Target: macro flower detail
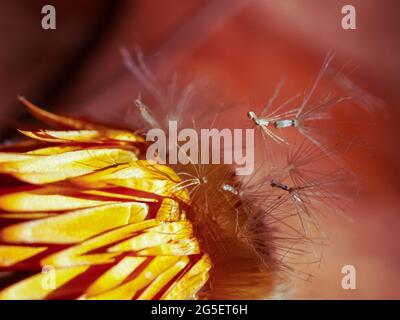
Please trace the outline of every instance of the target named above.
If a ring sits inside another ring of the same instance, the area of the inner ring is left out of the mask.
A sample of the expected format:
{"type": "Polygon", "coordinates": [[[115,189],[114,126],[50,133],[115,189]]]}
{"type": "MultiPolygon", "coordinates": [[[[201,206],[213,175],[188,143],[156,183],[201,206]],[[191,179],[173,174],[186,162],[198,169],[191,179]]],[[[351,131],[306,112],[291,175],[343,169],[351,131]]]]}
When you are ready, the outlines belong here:
{"type": "Polygon", "coordinates": [[[23,98],[19,98],[35,117],[60,129],[54,130],[19,131],[31,139],[3,147],[0,153],[0,172],[3,181],[0,194],[0,276],[8,284],[0,292],[0,299],[196,299],[198,291],[207,283],[211,266],[210,258],[201,248],[186,214],[190,201],[188,189],[178,187],[182,179],[169,167],[141,159],[141,150],[145,143],[144,137],[125,130],[116,129],[75,118],[55,115],[37,107],[23,98]],[[50,276],[54,277],[54,284],[49,286],[45,283],[50,276]]]}

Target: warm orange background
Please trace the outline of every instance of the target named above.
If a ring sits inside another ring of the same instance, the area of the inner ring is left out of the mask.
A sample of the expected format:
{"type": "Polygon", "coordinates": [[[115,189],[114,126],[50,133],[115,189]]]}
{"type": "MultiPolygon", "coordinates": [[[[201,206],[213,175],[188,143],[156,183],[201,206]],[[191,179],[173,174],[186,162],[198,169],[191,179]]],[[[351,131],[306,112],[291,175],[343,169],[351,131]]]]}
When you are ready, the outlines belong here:
{"type": "Polygon", "coordinates": [[[377,148],[367,158],[360,160],[360,177],[365,185],[360,196],[348,213],[355,219],[353,223],[337,217],[326,217],[332,245],[325,249],[324,260],[311,283],[300,282],[288,295],[292,298],[400,298],[400,279],[397,272],[400,268],[400,240],[398,234],[400,223],[400,152],[398,146],[400,113],[397,104],[400,98],[398,85],[400,81],[400,4],[395,0],[328,0],[324,1],[314,0],[148,0],[102,1],[82,0],[77,3],[69,1],[17,1],[0,2],[0,89],[0,126],[3,138],[11,139],[14,126],[28,119],[16,98],[17,94],[25,95],[44,107],[53,111],[85,115],[118,123],[125,118],[126,108],[137,94],[131,77],[123,67],[119,51],[120,45],[132,49],[137,44],[145,51],[149,64],[156,73],[163,74],[175,71],[205,74],[215,86],[215,91],[229,101],[239,101],[243,106],[265,102],[283,73],[289,77],[282,95],[290,95],[307,86],[311,77],[316,73],[327,51],[332,48],[337,54],[335,62],[338,66],[348,63],[358,67],[355,77],[360,85],[386,101],[388,118],[376,116],[377,126],[367,132],[367,137],[377,148]],[[57,11],[57,30],[47,32],[41,28],[41,7],[45,4],[54,4],[57,11]],[[346,4],[355,5],[357,12],[357,30],[343,30],[340,25],[341,7],[346,4]],[[341,289],[341,266],[353,264],[357,270],[357,290],[347,291],[341,289]]]}

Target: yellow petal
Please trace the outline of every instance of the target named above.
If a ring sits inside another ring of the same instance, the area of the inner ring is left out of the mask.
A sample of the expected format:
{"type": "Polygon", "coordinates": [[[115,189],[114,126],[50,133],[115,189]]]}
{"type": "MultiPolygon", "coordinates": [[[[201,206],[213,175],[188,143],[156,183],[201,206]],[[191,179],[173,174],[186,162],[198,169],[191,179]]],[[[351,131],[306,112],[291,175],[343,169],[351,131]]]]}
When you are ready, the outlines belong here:
{"type": "Polygon", "coordinates": [[[48,248],[44,247],[32,247],[22,246],[4,245],[0,245],[0,267],[6,267],[11,266],[38,254],[39,253],[44,251],[48,248]]]}
{"type": "Polygon", "coordinates": [[[0,152],[0,163],[14,161],[24,160],[31,159],[35,158],[35,155],[31,155],[22,153],[4,152],[0,152]]]}
{"type": "Polygon", "coordinates": [[[59,154],[63,153],[78,150],[82,148],[79,146],[50,146],[52,147],[47,147],[41,148],[27,152],[25,153],[28,155],[50,155],[59,154]]]}
{"type": "Polygon", "coordinates": [[[56,215],[55,214],[47,213],[1,213],[0,215],[0,219],[18,219],[29,220],[33,219],[46,218],[52,216],[56,215]]]}
{"type": "Polygon", "coordinates": [[[178,300],[195,299],[198,292],[205,284],[207,282],[209,275],[208,273],[211,268],[211,262],[208,255],[203,255],[201,259],[194,264],[189,271],[188,271],[177,281],[173,284],[163,296],[162,299],[169,300],[178,300]]]}
{"type": "Polygon", "coordinates": [[[62,131],[46,130],[32,131],[18,130],[23,134],[30,138],[42,141],[58,143],[68,143],[72,142],[93,143],[104,143],[108,141],[121,142],[144,142],[145,140],[140,136],[134,134],[128,131],[116,130],[107,129],[109,130],[76,130],[62,131]]]}
{"type": "Polygon", "coordinates": [[[176,255],[177,256],[194,255],[200,253],[199,244],[195,238],[188,239],[184,239],[174,240],[164,244],[150,248],[144,249],[138,252],[138,255],[143,256],[172,256],[176,255]]]}
{"type": "Polygon", "coordinates": [[[17,97],[28,109],[37,119],[41,120],[46,123],[72,129],[96,129],[100,130],[103,129],[107,129],[108,127],[98,124],[76,118],[65,116],[57,115],[44,110],[35,105],[22,96],[17,97]]]}
{"type": "Polygon", "coordinates": [[[53,270],[54,274],[40,273],[36,275],[32,276],[13,285],[7,288],[0,292],[0,299],[5,300],[22,300],[43,299],[47,296],[54,291],[59,288],[70,280],[74,278],[88,269],[88,267],[75,267],[73,268],[57,269],[53,270]],[[49,277],[54,277],[54,287],[52,288],[50,284],[46,284],[49,282],[49,277]]]}
{"type": "Polygon", "coordinates": [[[0,239],[6,242],[23,243],[53,243],[66,244],[79,242],[108,230],[127,224],[144,220],[148,212],[148,205],[140,203],[124,203],[120,204],[113,204],[75,211],[43,219],[31,221],[10,226],[4,229],[0,233],[0,239]]]}
{"type": "Polygon", "coordinates": [[[155,257],[143,271],[133,279],[126,283],[114,289],[101,294],[94,297],[91,299],[109,299],[116,300],[114,299],[123,300],[132,299],[137,292],[145,287],[153,281],[162,273],[172,267],[180,260],[188,260],[188,258],[186,257],[179,258],[175,257],[155,257]]]}
{"type": "Polygon", "coordinates": [[[180,209],[178,202],[172,199],[168,198],[164,198],[161,205],[159,210],[157,213],[156,219],[164,221],[175,221],[179,220],[184,219],[184,215],[182,215],[182,211],[180,209]]]}
{"type": "Polygon", "coordinates": [[[97,253],[88,253],[94,250],[108,246],[116,242],[123,240],[133,234],[133,233],[141,231],[161,223],[155,220],[144,220],[146,221],[136,223],[121,227],[111,231],[104,233],[71,247],[44,258],[41,262],[42,265],[52,265],[56,267],[66,267],[80,265],[89,265],[110,263],[114,262],[114,258],[119,256],[121,253],[112,253],[104,251],[97,253]]]}
{"type": "Polygon", "coordinates": [[[182,257],[182,258],[169,268],[165,271],[158,275],[156,279],[148,286],[138,298],[138,300],[149,300],[155,298],[160,291],[177,275],[188,265],[190,260],[186,257],[182,257]]]}
{"type": "Polygon", "coordinates": [[[114,167],[96,171],[90,174],[72,179],[70,181],[83,187],[92,188],[105,188],[113,186],[119,186],[151,193],[166,197],[175,197],[185,202],[189,202],[189,195],[187,189],[180,185],[180,179],[172,169],[163,165],[154,164],[148,161],[143,161],[139,160],[128,164],[120,165],[114,167]]]}
{"type": "Polygon", "coordinates": [[[0,195],[0,209],[12,212],[36,212],[57,211],[61,211],[78,209],[113,203],[112,201],[104,201],[92,200],[82,197],[78,197],[63,195],[65,189],[52,187],[45,187],[41,188],[37,188],[30,191],[11,192],[0,195]]]}
{"type": "Polygon", "coordinates": [[[94,149],[90,150],[82,150],[69,152],[47,156],[31,156],[34,158],[23,160],[6,162],[0,163],[0,173],[8,173],[13,175],[21,180],[35,184],[43,184],[63,180],[70,177],[74,177],[89,173],[96,170],[122,163],[127,163],[137,159],[136,155],[131,151],[120,149],[94,149]]]}
{"type": "Polygon", "coordinates": [[[90,286],[85,292],[81,299],[86,299],[96,295],[98,295],[114,288],[121,284],[134,270],[146,260],[146,258],[140,257],[125,257],[117,264],[108,270],[103,274],[93,283],[90,286]]]}
{"type": "Polygon", "coordinates": [[[146,248],[158,246],[169,241],[181,239],[188,238],[192,237],[192,225],[187,221],[183,221],[179,222],[175,222],[164,224],[159,225],[155,227],[149,228],[143,233],[129,239],[111,247],[106,251],[111,252],[138,251],[146,248]]]}
{"type": "MultiPolygon", "coordinates": [[[[124,200],[128,200],[146,202],[157,202],[158,200],[154,198],[149,197],[137,196],[132,194],[128,194],[118,193],[122,191],[120,189],[116,190],[112,193],[112,189],[107,189],[107,191],[101,190],[82,190],[80,191],[82,195],[82,196],[89,195],[99,196],[109,198],[124,200]]],[[[163,214],[167,215],[167,212],[163,212],[163,214]]],[[[160,218],[159,220],[164,220],[160,218]]],[[[159,210],[160,214],[162,213],[159,210]]],[[[164,210],[166,211],[166,207],[164,210]]]]}

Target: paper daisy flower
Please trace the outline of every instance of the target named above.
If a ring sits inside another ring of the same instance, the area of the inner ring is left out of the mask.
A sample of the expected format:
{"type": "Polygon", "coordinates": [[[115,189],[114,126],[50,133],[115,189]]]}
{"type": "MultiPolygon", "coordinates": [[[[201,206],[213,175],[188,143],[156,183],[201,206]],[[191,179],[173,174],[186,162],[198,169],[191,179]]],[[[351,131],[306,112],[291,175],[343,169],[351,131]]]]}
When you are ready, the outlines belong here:
{"type": "Polygon", "coordinates": [[[62,130],[19,131],[30,139],[7,147],[0,152],[0,173],[2,177],[0,196],[0,260],[1,282],[6,284],[0,292],[0,299],[193,299],[208,280],[211,263],[207,254],[203,252],[194,234],[191,222],[187,219],[185,210],[190,201],[188,191],[182,188],[179,192],[171,192],[181,179],[170,167],[139,159],[145,141],[142,137],[128,131],[115,129],[74,118],[51,114],[20,98],[35,117],[62,130]]]}

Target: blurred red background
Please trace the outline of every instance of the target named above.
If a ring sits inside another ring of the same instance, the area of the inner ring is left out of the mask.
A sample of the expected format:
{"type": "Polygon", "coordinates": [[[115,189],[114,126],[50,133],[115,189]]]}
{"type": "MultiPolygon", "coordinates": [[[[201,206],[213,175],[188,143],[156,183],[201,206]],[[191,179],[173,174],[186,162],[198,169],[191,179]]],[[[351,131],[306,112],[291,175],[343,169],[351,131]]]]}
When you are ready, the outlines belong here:
{"type": "Polygon", "coordinates": [[[398,147],[399,131],[397,124],[400,116],[397,104],[400,99],[398,87],[400,80],[400,3],[395,0],[326,0],[252,0],[142,0],[102,1],[82,0],[78,3],[63,1],[17,1],[0,2],[0,40],[2,48],[0,52],[0,127],[3,140],[12,138],[17,125],[29,119],[15,97],[19,94],[24,95],[45,108],[56,112],[83,115],[116,123],[123,122],[127,108],[137,94],[133,80],[122,64],[119,48],[123,46],[133,50],[138,44],[143,50],[150,66],[160,76],[176,71],[188,74],[205,74],[215,86],[215,91],[229,101],[235,101],[247,105],[260,105],[267,100],[282,74],[286,74],[288,79],[282,94],[288,96],[306,87],[319,68],[324,57],[330,48],[336,52],[335,65],[350,64],[357,67],[354,77],[361,86],[386,101],[387,116],[373,115],[377,124],[366,136],[377,148],[369,157],[361,160],[361,178],[365,184],[361,196],[351,209],[352,223],[337,217],[326,217],[331,243],[326,249],[323,262],[311,283],[300,282],[288,292],[288,298],[400,298],[400,282],[397,272],[400,268],[400,240],[397,232],[400,226],[400,151],[398,147]],[[341,287],[341,267],[347,264],[355,265],[357,272],[357,290],[344,291],[341,287]],[[54,4],[57,14],[57,30],[43,30],[41,26],[41,7],[46,4],[54,4]],[[357,30],[343,30],[341,26],[341,7],[351,3],[357,11],[357,30]]]}

